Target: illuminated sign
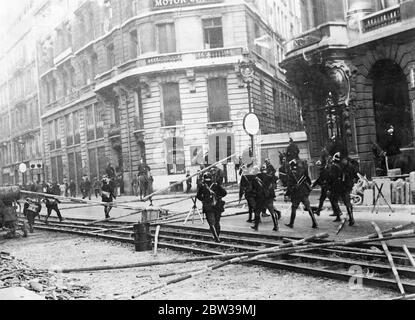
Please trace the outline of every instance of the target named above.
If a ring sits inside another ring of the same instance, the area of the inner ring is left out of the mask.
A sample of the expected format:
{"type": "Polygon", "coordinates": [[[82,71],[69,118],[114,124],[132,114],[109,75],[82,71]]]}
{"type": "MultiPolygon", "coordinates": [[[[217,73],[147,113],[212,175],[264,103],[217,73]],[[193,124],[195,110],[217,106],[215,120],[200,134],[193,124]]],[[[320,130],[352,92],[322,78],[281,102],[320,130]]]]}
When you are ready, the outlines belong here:
{"type": "Polygon", "coordinates": [[[153,8],[154,10],[161,9],[167,9],[172,8],[183,7],[199,5],[203,5],[216,3],[223,2],[223,0],[153,0],[153,8]]]}

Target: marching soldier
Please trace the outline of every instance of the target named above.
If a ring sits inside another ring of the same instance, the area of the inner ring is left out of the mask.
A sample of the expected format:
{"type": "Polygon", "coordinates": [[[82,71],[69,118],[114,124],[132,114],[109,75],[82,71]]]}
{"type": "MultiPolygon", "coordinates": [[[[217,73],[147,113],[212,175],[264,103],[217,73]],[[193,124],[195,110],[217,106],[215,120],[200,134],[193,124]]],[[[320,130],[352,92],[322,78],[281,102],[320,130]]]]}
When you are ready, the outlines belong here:
{"type": "Polygon", "coordinates": [[[110,211],[112,210],[112,206],[111,204],[116,197],[114,192],[114,188],[111,185],[108,176],[104,176],[103,178],[101,192],[102,202],[107,203],[109,203],[109,205],[104,206],[104,209],[105,219],[109,219],[110,217],[110,211]]]}
{"type": "MultiPolygon", "coordinates": [[[[319,217],[321,212],[325,201],[328,196],[333,210],[335,210],[335,205],[333,205],[333,198],[331,194],[328,193],[330,188],[329,183],[329,166],[328,161],[330,161],[329,157],[330,157],[326,147],[322,149],[320,160],[315,164],[320,167],[320,174],[318,179],[312,184],[312,188],[314,188],[319,184],[321,188],[321,194],[319,200],[319,205],[315,213],[319,217]]],[[[341,212],[335,212],[329,216],[335,216],[342,215],[341,212]]]]}
{"type": "Polygon", "coordinates": [[[306,162],[302,160],[298,159],[294,159],[289,162],[288,185],[288,195],[290,196],[292,204],[291,209],[291,214],[290,223],[285,225],[293,229],[296,216],[296,212],[301,202],[304,205],[306,210],[308,211],[313,223],[312,228],[319,228],[310,205],[309,196],[312,190],[311,185],[311,180],[308,174],[308,167],[306,162]]]}
{"type": "Polygon", "coordinates": [[[203,184],[199,187],[196,198],[203,203],[203,211],[209,224],[212,234],[216,242],[220,244],[220,233],[221,229],[220,224],[221,215],[224,211],[224,201],[222,200],[227,194],[226,190],[221,187],[218,183],[214,182],[211,173],[205,173],[203,177],[203,184]]]}
{"type": "Polygon", "coordinates": [[[280,212],[275,210],[274,205],[274,200],[276,196],[273,185],[273,178],[267,174],[267,166],[263,165],[261,168],[261,172],[257,175],[253,181],[253,189],[256,195],[255,218],[255,224],[251,228],[258,232],[258,226],[260,222],[260,215],[263,210],[266,209],[270,212],[274,225],[273,231],[279,231],[278,220],[277,214],[280,215],[280,212]]]}
{"type": "Polygon", "coordinates": [[[341,154],[339,152],[334,155],[333,160],[333,164],[330,168],[329,173],[329,178],[330,192],[332,196],[332,202],[333,210],[337,217],[333,222],[337,222],[341,221],[340,217],[341,211],[338,202],[340,197],[346,207],[349,217],[349,226],[353,226],[355,222],[353,214],[353,207],[351,203],[350,194],[352,190],[354,183],[354,179],[357,178],[357,173],[355,169],[348,158],[341,159],[341,154]]]}
{"type": "Polygon", "coordinates": [[[241,178],[239,197],[239,202],[241,202],[243,195],[248,202],[249,218],[247,221],[248,223],[254,222],[254,212],[256,204],[256,193],[253,188],[252,184],[252,180],[256,177],[252,175],[242,175],[241,178]]]}

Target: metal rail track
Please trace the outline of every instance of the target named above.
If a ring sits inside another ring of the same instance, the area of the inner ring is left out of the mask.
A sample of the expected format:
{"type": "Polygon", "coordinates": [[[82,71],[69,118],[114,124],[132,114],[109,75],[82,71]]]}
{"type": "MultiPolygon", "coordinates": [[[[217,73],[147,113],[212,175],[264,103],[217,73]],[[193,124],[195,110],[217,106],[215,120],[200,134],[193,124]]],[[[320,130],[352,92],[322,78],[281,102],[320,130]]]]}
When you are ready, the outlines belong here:
{"type": "MultiPolygon", "coordinates": [[[[344,248],[330,248],[286,255],[271,259],[266,259],[250,262],[254,264],[280,270],[284,270],[344,281],[349,281],[353,274],[348,270],[355,270],[357,265],[363,272],[358,276],[364,285],[375,287],[380,287],[398,290],[386,257],[382,252],[376,252],[373,247],[381,248],[373,243],[369,246],[364,245],[344,248]]],[[[218,244],[214,242],[208,229],[178,225],[163,225],[159,235],[159,247],[205,255],[217,255],[234,252],[251,252],[276,246],[284,243],[287,239],[277,235],[261,235],[231,231],[222,231],[222,243],[218,244]]],[[[107,230],[125,226],[129,224],[124,222],[104,222],[91,226],[84,225],[92,220],[84,219],[68,219],[61,223],[51,219],[48,225],[43,222],[36,221],[35,229],[53,232],[60,232],[133,244],[132,229],[109,231],[107,230]]],[[[389,246],[406,292],[415,293],[415,268],[411,267],[409,260],[399,247],[389,246]]],[[[287,238],[292,241],[299,238],[287,238]]]]}

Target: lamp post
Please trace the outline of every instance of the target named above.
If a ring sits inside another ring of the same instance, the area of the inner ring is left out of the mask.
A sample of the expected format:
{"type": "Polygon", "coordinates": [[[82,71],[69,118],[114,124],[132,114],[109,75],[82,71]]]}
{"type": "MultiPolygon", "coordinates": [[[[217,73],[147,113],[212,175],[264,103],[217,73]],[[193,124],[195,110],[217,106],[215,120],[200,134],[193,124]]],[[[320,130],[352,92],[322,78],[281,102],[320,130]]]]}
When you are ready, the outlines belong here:
{"type": "Polygon", "coordinates": [[[24,145],[25,143],[21,137],[20,137],[17,143],[18,143],[19,147],[21,163],[19,167],[19,170],[22,174],[22,184],[24,187],[25,183],[25,177],[24,175],[27,169],[26,165],[24,164],[24,160],[23,151],[24,145]]]}
{"type": "Polygon", "coordinates": [[[249,59],[249,53],[243,53],[243,60],[239,62],[239,69],[243,82],[247,85],[248,95],[249,112],[244,120],[244,127],[245,131],[249,134],[251,141],[251,146],[252,158],[254,155],[254,135],[257,134],[256,130],[258,120],[253,112],[251,94],[251,86],[254,80],[255,66],[255,62],[249,59]],[[253,122],[254,130],[251,129],[253,122]]]}

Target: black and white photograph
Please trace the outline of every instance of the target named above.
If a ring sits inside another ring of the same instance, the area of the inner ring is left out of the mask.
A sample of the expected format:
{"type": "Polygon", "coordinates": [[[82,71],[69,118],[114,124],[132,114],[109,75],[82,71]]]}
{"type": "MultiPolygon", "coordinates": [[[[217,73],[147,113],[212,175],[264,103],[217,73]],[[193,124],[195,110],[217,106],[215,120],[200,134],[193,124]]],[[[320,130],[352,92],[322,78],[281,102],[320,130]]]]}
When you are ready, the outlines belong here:
{"type": "Polygon", "coordinates": [[[415,0],[0,0],[0,301],[136,301],[150,304],[151,319],[254,318],[265,313],[266,304],[284,301],[344,301],[415,300],[415,0]]]}

